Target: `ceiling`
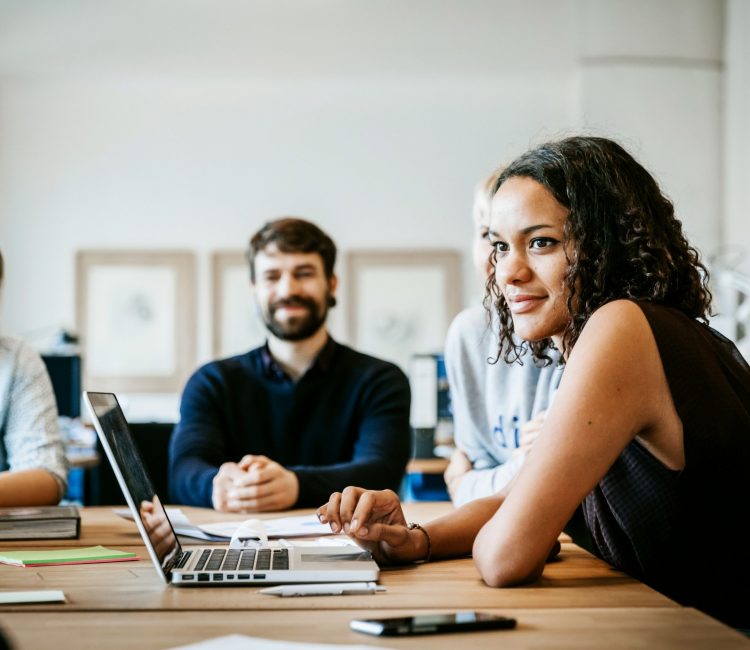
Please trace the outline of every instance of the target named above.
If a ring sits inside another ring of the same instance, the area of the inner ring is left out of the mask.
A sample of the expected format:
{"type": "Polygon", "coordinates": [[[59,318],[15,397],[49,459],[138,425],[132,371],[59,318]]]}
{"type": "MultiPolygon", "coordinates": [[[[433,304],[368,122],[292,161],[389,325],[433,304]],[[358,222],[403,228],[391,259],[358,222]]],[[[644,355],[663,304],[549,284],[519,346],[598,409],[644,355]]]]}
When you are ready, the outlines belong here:
{"type": "Polygon", "coordinates": [[[491,77],[521,75],[543,70],[545,75],[568,69],[575,56],[574,0],[296,0],[0,0],[0,75],[20,78],[121,77],[189,78],[194,77],[296,79],[302,77],[430,78],[491,77]]]}

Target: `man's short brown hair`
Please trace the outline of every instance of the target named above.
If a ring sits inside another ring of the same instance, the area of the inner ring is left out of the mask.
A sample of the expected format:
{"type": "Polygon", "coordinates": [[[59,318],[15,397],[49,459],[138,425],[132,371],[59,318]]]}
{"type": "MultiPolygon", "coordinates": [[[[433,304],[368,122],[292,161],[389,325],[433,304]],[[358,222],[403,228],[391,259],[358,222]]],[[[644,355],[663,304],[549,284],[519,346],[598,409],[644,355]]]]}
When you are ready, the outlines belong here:
{"type": "Polygon", "coordinates": [[[326,277],[330,279],[333,275],[337,251],[336,247],[332,239],[316,225],[303,219],[295,217],[284,217],[268,222],[251,237],[246,255],[250,268],[251,282],[256,283],[254,262],[259,252],[264,251],[270,244],[275,244],[279,251],[286,253],[317,253],[321,256],[326,277]]]}

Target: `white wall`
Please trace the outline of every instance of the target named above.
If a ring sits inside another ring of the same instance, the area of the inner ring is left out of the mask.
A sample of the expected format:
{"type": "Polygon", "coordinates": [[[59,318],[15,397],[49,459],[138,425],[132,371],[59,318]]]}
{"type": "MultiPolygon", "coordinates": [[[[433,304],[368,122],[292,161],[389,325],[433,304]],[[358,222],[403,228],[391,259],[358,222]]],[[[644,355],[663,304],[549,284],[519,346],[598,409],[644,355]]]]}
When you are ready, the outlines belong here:
{"type": "MultiPolygon", "coordinates": [[[[459,0],[363,3],[287,0],[274,2],[137,0],[117,3],[6,0],[0,7],[0,245],[7,262],[2,331],[29,336],[74,323],[74,253],[81,248],[188,248],[198,253],[198,362],[210,357],[209,253],[214,249],[242,248],[250,234],[267,218],[289,213],[310,217],[331,233],[344,253],[355,248],[458,248],[465,252],[465,303],[478,297],[469,254],[471,196],[475,183],[493,167],[543,139],[585,128],[619,137],[652,167],[673,199],[698,247],[711,251],[721,239],[720,112],[723,3],[715,0],[664,0],[660,2],[459,0]],[[687,135],[693,133],[695,146],[686,146],[687,135]]],[[[333,320],[333,332],[346,339],[343,301],[333,320]]],[[[736,104],[748,105],[746,67],[739,81],[746,88],[736,104]]],[[[747,7],[739,0],[730,7],[747,22],[747,7]]],[[[746,146],[733,154],[748,167],[746,146]]],[[[733,216],[727,232],[737,232],[740,219],[733,216]]]]}
{"type": "Polygon", "coordinates": [[[189,248],[201,255],[201,357],[208,355],[208,253],[214,249],[244,247],[248,237],[266,218],[282,214],[308,215],[332,234],[343,251],[353,248],[469,247],[471,197],[475,181],[495,164],[496,156],[509,157],[527,146],[527,134],[570,124],[566,83],[553,79],[530,80],[515,90],[512,105],[501,90],[489,84],[444,83],[439,87],[416,88],[408,84],[362,84],[335,82],[308,84],[240,84],[224,82],[145,83],[19,82],[7,85],[0,99],[0,211],[3,215],[2,239],[8,270],[5,304],[5,329],[20,332],[73,321],[73,256],[77,248],[189,248]]]}
{"type": "MultiPolygon", "coordinates": [[[[525,149],[530,142],[569,127],[575,118],[575,44],[570,31],[557,29],[572,17],[569,3],[536,2],[519,9],[511,3],[383,3],[366,9],[331,1],[323,16],[304,3],[222,3],[228,11],[223,20],[198,1],[182,5],[177,25],[169,2],[135,3],[152,12],[148,26],[132,15],[86,2],[69,2],[65,11],[56,3],[42,3],[43,11],[15,2],[0,31],[0,234],[8,269],[4,310],[4,331],[24,334],[74,323],[73,255],[78,248],[189,248],[199,253],[199,361],[210,357],[208,254],[215,248],[243,248],[249,235],[267,218],[288,213],[311,217],[332,233],[343,252],[353,248],[469,248],[471,199],[475,183],[499,163],[525,149]],[[557,57],[547,66],[545,52],[528,55],[526,37],[513,26],[530,23],[542,8],[551,21],[533,36],[557,57]],[[195,38],[204,20],[210,26],[195,38]],[[349,34],[335,19],[349,23],[349,34]]],[[[465,278],[467,301],[477,295],[467,255],[465,278]]],[[[345,339],[343,300],[333,326],[345,339]]]]}
{"type": "Polygon", "coordinates": [[[745,0],[729,0],[727,10],[726,66],[724,140],[726,149],[725,164],[723,168],[725,201],[724,244],[745,274],[750,276],[750,36],[750,4],[745,0]]]}
{"type": "Polygon", "coordinates": [[[720,246],[722,202],[721,168],[723,151],[721,129],[724,12],[722,2],[699,0],[582,0],[580,13],[583,30],[581,68],[581,110],[584,123],[599,132],[617,136],[658,179],[667,193],[676,202],[676,212],[683,222],[690,240],[708,257],[720,246]]]}

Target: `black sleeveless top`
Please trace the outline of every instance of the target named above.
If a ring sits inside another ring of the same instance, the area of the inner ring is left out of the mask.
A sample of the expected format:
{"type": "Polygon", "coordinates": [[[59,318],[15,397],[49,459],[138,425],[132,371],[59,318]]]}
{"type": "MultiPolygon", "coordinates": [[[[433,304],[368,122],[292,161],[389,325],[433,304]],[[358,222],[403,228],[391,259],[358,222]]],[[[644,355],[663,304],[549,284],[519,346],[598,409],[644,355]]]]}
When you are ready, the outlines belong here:
{"type": "Polygon", "coordinates": [[[750,368],[729,339],[675,309],[638,302],[652,328],[677,413],[684,427],[685,467],[681,472],[668,469],[636,440],[632,440],[581,506],[595,551],[603,559],[686,606],[693,606],[735,627],[750,627],[750,564],[748,539],[742,531],[750,522],[750,368]]]}

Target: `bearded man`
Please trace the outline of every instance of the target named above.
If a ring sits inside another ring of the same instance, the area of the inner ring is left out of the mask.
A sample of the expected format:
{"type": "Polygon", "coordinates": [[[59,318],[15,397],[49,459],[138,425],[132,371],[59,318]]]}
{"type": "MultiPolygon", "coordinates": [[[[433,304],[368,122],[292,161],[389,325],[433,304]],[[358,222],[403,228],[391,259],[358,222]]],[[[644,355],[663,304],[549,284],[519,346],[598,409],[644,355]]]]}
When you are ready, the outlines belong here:
{"type": "Polygon", "coordinates": [[[187,383],[181,399],[180,418],[170,444],[170,498],[176,503],[208,507],[227,512],[253,512],[317,506],[348,485],[364,485],[372,489],[399,489],[410,453],[409,409],[410,397],[408,379],[396,365],[360,353],[334,341],[326,329],[327,311],[336,304],[337,277],[334,272],[336,246],[329,236],[314,224],[298,218],[285,217],[266,223],[250,240],[247,253],[252,290],[269,334],[265,345],[241,355],[209,363],[197,370],[187,383]]]}

